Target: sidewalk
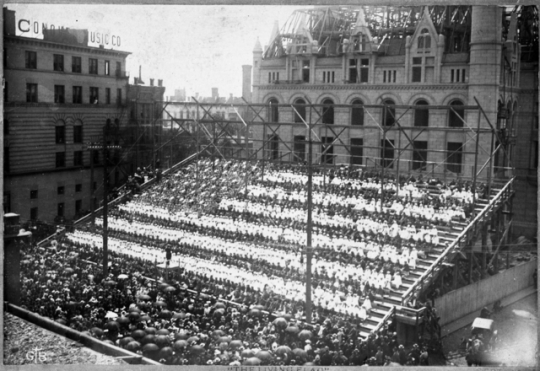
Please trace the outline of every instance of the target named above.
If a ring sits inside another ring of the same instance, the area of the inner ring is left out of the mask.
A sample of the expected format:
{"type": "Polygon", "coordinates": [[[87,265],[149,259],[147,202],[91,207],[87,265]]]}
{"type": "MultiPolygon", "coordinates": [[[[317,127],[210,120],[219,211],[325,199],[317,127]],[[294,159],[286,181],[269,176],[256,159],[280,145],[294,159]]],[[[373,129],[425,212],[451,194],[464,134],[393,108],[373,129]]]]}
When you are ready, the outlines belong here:
{"type": "MultiPolygon", "coordinates": [[[[481,310],[478,310],[448,324],[443,326],[441,330],[441,334],[443,338],[453,333],[462,328],[472,324],[475,318],[477,318],[480,314],[481,310]]],[[[505,307],[531,295],[536,294],[537,290],[532,286],[527,288],[502,299],[501,302],[502,307],[505,307]]],[[[492,308],[492,304],[487,307],[492,308]]]]}

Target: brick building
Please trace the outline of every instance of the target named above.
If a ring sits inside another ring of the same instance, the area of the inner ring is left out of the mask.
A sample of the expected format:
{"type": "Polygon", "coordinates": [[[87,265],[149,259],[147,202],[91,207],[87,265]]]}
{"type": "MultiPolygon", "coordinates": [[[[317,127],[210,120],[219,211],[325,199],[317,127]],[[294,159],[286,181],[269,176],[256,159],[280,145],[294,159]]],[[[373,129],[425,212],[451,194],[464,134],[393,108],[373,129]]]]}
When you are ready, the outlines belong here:
{"type": "Polygon", "coordinates": [[[259,156],[281,161],[304,161],[306,157],[306,122],[314,123],[315,143],[313,150],[315,163],[356,165],[399,172],[432,174],[439,177],[471,179],[476,161],[482,182],[491,177],[517,175],[517,193],[514,204],[514,234],[532,236],[536,235],[536,180],[538,157],[538,35],[526,34],[531,22],[538,24],[537,7],[506,8],[497,6],[398,7],[320,7],[295,11],[280,31],[276,24],[267,46],[263,48],[258,40],[253,51],[253,103],[268,104],[266,119],[269,124],[254,129],[254,149],[265,148],[259,156]],[[493,172],[489,171],[491,165],[482,168],[500,142],[504,142],[493,159],[493,172]],[[478,139],[474,133],[479,124],[478,139]]]}
{"type": "MultiPolygon", "coordinates": [[[[4,189],[3,200],[4,212],[12,211],[20,214],[22,220],[37,219],[49,222],[70,219],[86,210],[90,210],[92,188],[96,190],[98,200],[102,189],[103,155],[95,150],[93,158],[95,166],[93,184],[91,184],[90,153],[85,144],[100,140],[106,121],[122,126],[126,121],[126,91],[128,82],[125,70],[128,52],[88,46],[88,30],[43,30],[43,39],[15,36],[15,13],[4,7],[4,48],[3,52],[4,80],[4,189]]],[[[111,171],[110,180],[113,185],[120,180],[120,170],[111,171]]]]}

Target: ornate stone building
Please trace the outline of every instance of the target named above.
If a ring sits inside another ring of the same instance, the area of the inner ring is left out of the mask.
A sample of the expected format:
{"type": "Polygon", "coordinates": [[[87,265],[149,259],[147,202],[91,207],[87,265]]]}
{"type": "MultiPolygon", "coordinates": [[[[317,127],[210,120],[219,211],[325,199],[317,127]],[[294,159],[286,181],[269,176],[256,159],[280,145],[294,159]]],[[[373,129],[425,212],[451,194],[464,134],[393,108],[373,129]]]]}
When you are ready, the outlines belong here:
{"type": "Polygon", "coordinates": [[[423,173],[444,178],[472,179],[476,165],[479,180],[485,181],[490,178],[517,176],[517,194],[515,200],[514,234],[536,235],[536,174],[538,156],[538,35],[529,30],[531,22],[538,24],[537,7],[463,6],[420,7],[322,7],[296,11],[282,28],[275,27],[268,44],[263,48],[258,40],[253,51],[253,103],[266,104],[266,125],[254,128],[254,149],[264,148],[259,155],[278,161],[306,161],[306,123],[313,123],[313,163],[356,165],[399,172],[423,173]]]}

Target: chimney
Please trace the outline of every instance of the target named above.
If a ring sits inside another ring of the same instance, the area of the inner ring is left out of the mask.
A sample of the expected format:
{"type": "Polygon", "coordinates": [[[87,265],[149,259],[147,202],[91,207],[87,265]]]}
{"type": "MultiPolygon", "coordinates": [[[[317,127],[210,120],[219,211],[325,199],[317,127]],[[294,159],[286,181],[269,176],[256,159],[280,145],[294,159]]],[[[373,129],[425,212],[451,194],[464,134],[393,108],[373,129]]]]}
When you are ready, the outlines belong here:
{"type": "Polygon", "coordinates": [[[4,35],[7,36],[15,36],[16,34],[16,26],[15,11],[9,9],[5,7],[3,8],[4,26],[3,24],[4,30],[4,35]]]}
{"type": "Polygon", "coordinates": [[[251,92],[252,82],[251,78],[252,72],[252,66],[250,65],[242,65],[242,96],[246,101],[251,103],[252,99],[252,90],[251,92]]]}
{"type": "Polygon", "coordinates": [[[141,70],[141,64],[139,67],[139,81],[142,81],[141,70]]]}
{"type": "Polygon", "coordinates": [[[215,100],[218,98],[219,98],[218,88],[217,87],[213,87],[215,88],[212,88],[212,99],[215,100]]]}
{"type": "Polygon", "coordinates": [[[158,79],[158,86],[161,87],[162,87],[163,83],[163,80],[162,79],[158,79]]]}
{"type": "Polygon", "coordinates": [[[154,79],[152,78],[150,78],[150,86],[154,86],[154,79]]]}

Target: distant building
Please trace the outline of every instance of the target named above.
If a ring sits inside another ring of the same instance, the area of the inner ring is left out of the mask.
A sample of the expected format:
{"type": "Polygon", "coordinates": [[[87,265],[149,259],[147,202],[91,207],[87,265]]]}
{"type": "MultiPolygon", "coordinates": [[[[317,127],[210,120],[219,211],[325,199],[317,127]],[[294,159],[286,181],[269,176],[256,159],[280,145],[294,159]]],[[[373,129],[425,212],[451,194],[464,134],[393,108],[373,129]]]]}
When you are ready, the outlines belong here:
{"type": "MultiPolygon", "coordinates": [[[[4,212],[12,211],[20,214],[21,220],[38,219],[49,222],[70,219],[85,210],[89,210],[92,191],[96,191],[99,199],[102,189],[102,171],[103,157],[101,151],[94,151],[94,184],[91,184],[90,153],[85,144],[99,141],[106,121],[122,126],[126,125],[128,117],[126,99],[128,77],[125,70],[128,52],[88,46],[88,30],[44,30],[43,39],[15,36],[15,13],[4,7],[4,72],[5,76],[4,95],[4,189],[3,200],[4,212]]],[[[109,177],[111,185],[120,181],[122,169],[118,168],[109,177]]]]}

